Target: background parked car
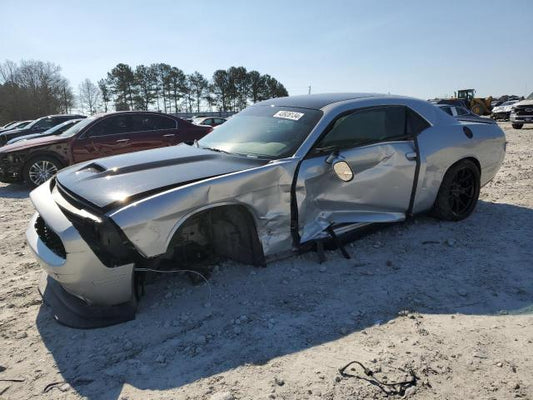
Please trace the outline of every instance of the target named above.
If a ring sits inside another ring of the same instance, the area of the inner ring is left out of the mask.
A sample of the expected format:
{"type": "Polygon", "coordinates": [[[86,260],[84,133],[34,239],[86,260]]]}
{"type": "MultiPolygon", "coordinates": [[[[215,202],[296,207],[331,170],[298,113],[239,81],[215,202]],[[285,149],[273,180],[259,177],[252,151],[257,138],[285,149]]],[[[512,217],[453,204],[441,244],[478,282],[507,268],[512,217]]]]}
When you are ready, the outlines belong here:
{"type": "Polygon", "coordinates": [[[43,132],[55,126],[68,120],[73,119],[86,118],[83,115],[67,114],[64,115],[52,115],[44,117],[37,119],[21,129],[17,129],[5,131],[0,134],[0,146],[5,145],[9,140],[13,138],[30,134],[43,132]]]}
{"type": "Polygon", "coordinates": [[[15,129],[20,129],[25,127],[34,120],[27,120],[25,121],[18,121],[7,124],[3,127],[0,130],[0,132],[2,132],[15,129]]]}
{"type": "Polygon", "coordinates": [[[55,135],[59,135],[83,119],[73,119],[64,122],[49,129],[41,133],[36,133],[22,136],[11,139],[7,142],[8,145],[19,141],[32,139],[38,137],[43,137],[55,135]]]}
{"type": "Polygon", "coordinates": [[[0,129],[4,129],[18,122],[19,121],[11,121],[6,124],[0,127],[0,129]]]}
{"type": "Polygon", "coordinates": [[[448,114],[461,121],[475,122],[488,123],[494,123],[496,122],[488,118],[484,118],[461,106],[452,105],[448,104],[437,104],[435,105],[448,114]]]}
{"type": "Polygon", "coordinates": [[[533,91],[527,98],[516,103],[512,107],[510,115],[510,120],[514,129],[521,129],[524,124],[533,124],[533,91]]]}
{"type": "Polygon", "coordinates": [[[193,118],[192,122],[197,125],[201,125],[216,126],[220,125],[225,122],[226,122],[226,119],[221,117],[195,117],[197,118],[193,118]]]}
{"type": "Polygon", "coordinates": [[[153,112],[117,112],[107,114],[95,115],[82,120],[58,136],[41,137],[19,142],[0,148],[0,181],[11,183],[23,180],[31,186],[39,185],[51,177],[60,169],[68,165],[101,157],[172,145],[201,138],[213,128],[202,126],[196,126],[171,115],[153,112]]]}
{"type": "Polygon", "coordinates": [[[491,114],[491,118],[492,118],[496,120],[507,120],[510,118],[510,114],[512,109],[512,106],[518,102],[520,100],[512,100],[503,103],[493,108],[491,114]]]}

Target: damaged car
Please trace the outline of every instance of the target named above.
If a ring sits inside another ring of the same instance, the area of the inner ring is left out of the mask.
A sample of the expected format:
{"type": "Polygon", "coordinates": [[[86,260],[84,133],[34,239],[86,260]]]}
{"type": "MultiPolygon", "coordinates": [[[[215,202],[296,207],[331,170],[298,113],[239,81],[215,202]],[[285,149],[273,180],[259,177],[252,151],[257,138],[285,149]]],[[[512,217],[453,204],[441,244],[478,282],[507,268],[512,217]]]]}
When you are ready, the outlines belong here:
{"type": "Polygon", "coordinates": [[[506,137],[497,125],[459,121],[424,100],[390,95],[342,93],[275,98],[249,107],[197,142],[92,160],[64,169],[29,195],[37,211],[30,221],[26,234],[29,245],[44,269],[40,290],[58,322],[75,327],[98,327],[134,319],[137,302],[136,290],[144,271],[191,269],[195,264],[215,259],[231,259],[241,263],[263,266],[280,255],[289,255],[311,245],[319,249],[325,240],[333,240],[348,258],[339,237],[370,224],[398,222],[419,213],[431,212],[441,220],[458,221],[468,217],[476,206],[480,189],[495,176],[504,158],[506,137]]]}

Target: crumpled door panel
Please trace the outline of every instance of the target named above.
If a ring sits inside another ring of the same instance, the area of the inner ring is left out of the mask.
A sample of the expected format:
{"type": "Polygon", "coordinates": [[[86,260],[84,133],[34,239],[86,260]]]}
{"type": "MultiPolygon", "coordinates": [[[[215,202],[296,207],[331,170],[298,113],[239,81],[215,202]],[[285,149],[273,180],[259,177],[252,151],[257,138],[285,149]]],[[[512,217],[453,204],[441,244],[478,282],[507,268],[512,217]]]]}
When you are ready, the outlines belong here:
{"type": "Polygon", "coordinates": [[[416,160],[408,159],[405,154],[414,153],[414,144],[410,141],[400,141],[396,142],[382,143],[341,151],[338,157],[348,163],[354,174],[354,178],[346,183],[337,177],[331,165],[325,162],[326,155],[307,159],[302,162],[298,177],[297,194],[301,243],[326,236],[325,229],[333,225],[348,223],[392,222],[404,219],[410,200],[416,164],[416,160]]]}

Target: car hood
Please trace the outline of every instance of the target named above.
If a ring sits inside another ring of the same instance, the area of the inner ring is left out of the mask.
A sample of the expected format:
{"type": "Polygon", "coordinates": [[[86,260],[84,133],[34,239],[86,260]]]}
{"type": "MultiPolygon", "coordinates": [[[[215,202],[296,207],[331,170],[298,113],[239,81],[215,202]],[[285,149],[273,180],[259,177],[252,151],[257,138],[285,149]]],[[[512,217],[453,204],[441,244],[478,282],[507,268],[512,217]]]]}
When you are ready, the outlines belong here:
{"type": "Polygon", "coordinates": [[[66,142],[70,139],[68,138],[56,136],[46,136],[44,137],[37,137],[32,139],[21,141],[16,142],[11,144],[0,147],[0,152],[6,152],[19,151],[37,147],[66,142]]]}
{"type": "Polygon", "coordinates": [[[41,133],[33,133],[35,134],[30,134],[17,137],[9,140],[8,143],[9,144],[15,143],[22,140],[27,140],[40,137],[44,137],[49,136],[54,134],[44,135],[41,133]]]}
{"type": "Polygon", "coordinates": [[[59,172],[56,179],[61,189],[66,189],[68,194],[99,208],[107,210],[127,204],[139,199],[156,193],[216,176],[244,170],[266,164],[268,161],[230,155],[182,144],[181,145],[143,151],[93,160],[82,164],[78,164],[59,172]]]}

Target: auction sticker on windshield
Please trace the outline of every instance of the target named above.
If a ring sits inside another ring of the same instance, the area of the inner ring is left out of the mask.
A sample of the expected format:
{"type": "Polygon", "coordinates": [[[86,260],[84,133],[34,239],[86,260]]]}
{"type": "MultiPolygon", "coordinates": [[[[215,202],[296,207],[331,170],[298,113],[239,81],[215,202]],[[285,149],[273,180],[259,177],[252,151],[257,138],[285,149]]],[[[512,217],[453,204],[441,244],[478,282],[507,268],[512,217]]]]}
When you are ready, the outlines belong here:
{"type": "Polygon", "coordinates": [[[289,111],[277,111],[273,116],[273,117],[280,118],[288,119],[296,121],[300,119],[304,114],[304,113],[289,111]]]}

